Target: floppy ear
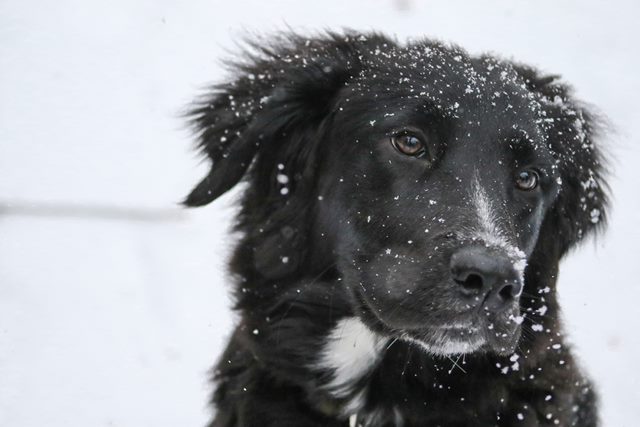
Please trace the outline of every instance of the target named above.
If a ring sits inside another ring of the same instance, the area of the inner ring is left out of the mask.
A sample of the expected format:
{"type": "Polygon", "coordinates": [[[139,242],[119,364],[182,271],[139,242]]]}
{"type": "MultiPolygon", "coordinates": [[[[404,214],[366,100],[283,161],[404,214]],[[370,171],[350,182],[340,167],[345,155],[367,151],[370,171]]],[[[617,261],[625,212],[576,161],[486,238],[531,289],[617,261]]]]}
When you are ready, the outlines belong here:
{"type": "Polygon", "coordinates": [[[236,227],[245,234],[237,253],[238,270],[249,274],[255,271],[267,278],[280,278],[296,270],[306,258],[305,248],[314,202],[315,175],[320,160],[318,147],[335,109],[339,93],[362,68],[362,52],[389,40],[379,35],[348,34],[344,35],[331,34],[311,39],[288,34],[271,40],[268,46],[261,40],[248,42],[250,50],[242,55],[246,62],[231,64],[236,77],[232,82],[216,86],[189,114],[192,123],[198,133],[199,145],[211,162],[211,171],[185,199],[186,206],[200,206],[211,202],[246,177],[249,183],[242,200],[236,227]],[[252,257],[252,263],[247,265],[248,254],[252,257]]]}
{"type": "Polygon", "coordinates": [[[544,222],[542,235],[553,236],[558,259],[585,237],[603,228],[606,222],[607,195],[606,170],[599,140],[602,127],[598,118],[585,107],[573,98],[570,87],[558,81],[558,76],[541,76],[534,69],[516,65],[516,69],[524,79],[528,88],[537,95],[541,110],[541,123],[547,135],[549,145],[555,156],[561,179],[559,193],[544,222]]]}
{"type": "Polygon", "coordinates": [[[242,55],[244,62],[230,63],[232,73],[238,76],[229,83],[217,85],[187,114],[197,133],[199,146],[211,161],[211,171],[192,191],[184,201],[187,206],[200,206],[209,203],[230,189],[242,179],[257,154],[266,150],[272,151],[285,144],[304,128],[308,129],[318,125],[331,109],[332,101],[339,90],[358,69],[357,36],[329,34],[322,38],[308,39],[292,34],[272,38],[268,46],[263,40],[247,41],[249,49],[242,55]]]}

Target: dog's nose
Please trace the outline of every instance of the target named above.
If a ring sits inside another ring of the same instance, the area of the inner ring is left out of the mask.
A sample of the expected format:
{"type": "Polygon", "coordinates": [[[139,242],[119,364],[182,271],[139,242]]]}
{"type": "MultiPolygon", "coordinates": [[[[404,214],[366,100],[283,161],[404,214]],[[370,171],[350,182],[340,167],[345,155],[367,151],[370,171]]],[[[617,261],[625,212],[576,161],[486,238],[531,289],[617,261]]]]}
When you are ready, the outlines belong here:
{"type": "Polygon", "coordinates": [[[459,285],[458,289],[464,295],[475,298],[484,304],[487,309],[494,311],[499,311],[509,306],[520,295],[523,285],[511,259],[504,255],[489,250],[483,247],[466,247],[454,253],[451,258],[451,272],[453,280],[459,285]]]}

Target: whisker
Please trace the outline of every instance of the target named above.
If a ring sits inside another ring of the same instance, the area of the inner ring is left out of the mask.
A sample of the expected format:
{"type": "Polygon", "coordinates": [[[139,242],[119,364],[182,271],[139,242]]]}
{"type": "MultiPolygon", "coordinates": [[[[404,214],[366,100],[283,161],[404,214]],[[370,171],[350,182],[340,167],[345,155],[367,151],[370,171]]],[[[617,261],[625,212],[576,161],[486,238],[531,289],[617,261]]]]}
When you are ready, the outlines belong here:
{"type": "Polygon", "coordinates": [[[402,371],[401,373],[401,377],[404,377],[406,369],[407,368],[410,361],[410,357],[411,357],[414,345],[417,345],[415,344],[408,346],[407,357],[407,358],[402,371]]]}
{"type": "Polygon", "coordinates": [[[386,348],[386,350],[389,350],[390,347],[398,341],[399,337],[395,337],[397,338],[394,338],[386,348]]]}
{"type": "Polygon", "coordinates": [[[453,364],[451,368],[448,372],[449,376],[451,374],[456,367],[466,374],[467,373],[458,363],[458,362],[462,356],[462,354],[457,356],[459,357],[454,361],[451,357],[447,356],[447,357],[453,364]]]}

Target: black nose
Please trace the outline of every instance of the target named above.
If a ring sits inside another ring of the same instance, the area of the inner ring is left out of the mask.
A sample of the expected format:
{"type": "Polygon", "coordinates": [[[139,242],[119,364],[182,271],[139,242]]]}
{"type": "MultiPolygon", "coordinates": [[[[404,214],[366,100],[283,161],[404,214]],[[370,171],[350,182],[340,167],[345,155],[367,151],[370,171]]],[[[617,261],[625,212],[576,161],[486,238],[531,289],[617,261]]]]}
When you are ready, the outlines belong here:
{"type": "Polygon", "coordinates": [[[453,280],[460,286],[458,288],[462,294],[484,302],[485,307],[494,311],[498,311],[507,307],[521,294],[523,284],[515,268],[511,259],[504,255],[483,247],[466,247],[454,253],[451,258],[451,272],[453,280]]]}

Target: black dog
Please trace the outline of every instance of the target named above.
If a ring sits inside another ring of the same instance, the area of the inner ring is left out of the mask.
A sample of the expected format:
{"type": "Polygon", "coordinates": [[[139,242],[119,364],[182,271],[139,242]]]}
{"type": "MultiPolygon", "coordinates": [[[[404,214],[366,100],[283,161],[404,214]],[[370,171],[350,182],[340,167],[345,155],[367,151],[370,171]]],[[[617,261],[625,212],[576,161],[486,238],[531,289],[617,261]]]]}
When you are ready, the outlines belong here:
{"type": "Polygon", "coordinates": [[[531,68],[490,56],[472,57],[459,48],[422,40],[404,46],[382,35],[346,33],[308,39],[295,35],[280,36],[268,46],[254,41],[243,62],[233,64],[233,80],[216,88],[190,112],[202,148],[214,164],[210,173],[185,200],[186,206],[206,205],[245,178],[247,183],[237,224],[242,237],[230,264],[236,280],[236,306],[242,318],[214,373],[216,415],[210,426],[535,426],[597,426],[595,395],[563,340],[555,289],[559,262],[566,252],[604,223],[605,187],[594,117],[572,98],[567,86],[531,68]]]}

